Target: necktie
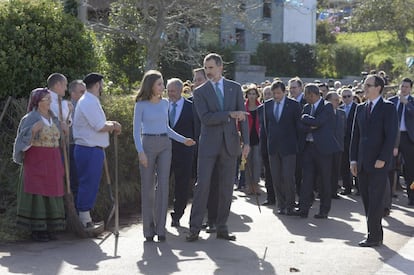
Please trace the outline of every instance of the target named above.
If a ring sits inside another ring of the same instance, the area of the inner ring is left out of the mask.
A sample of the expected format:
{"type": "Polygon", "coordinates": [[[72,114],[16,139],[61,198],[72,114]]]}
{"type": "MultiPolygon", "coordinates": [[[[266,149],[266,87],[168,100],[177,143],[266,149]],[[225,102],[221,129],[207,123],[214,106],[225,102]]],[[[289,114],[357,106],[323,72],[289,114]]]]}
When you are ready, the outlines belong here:
{"type": "Polygon", "coordinates": [[[175,121],[176,111],[177,103],[173,102],[175,103],[172,103],[172,109],[170,110],[169,117],[170,126],[173,127],[174,127],[175,121]]]}
{"type": "Polygon", "coordinates": [[[399,104],[397,112],[398,112],[398,117],[400,123],[402,118],[404,105],[400,102],[400,104],[399,104]]]}
{"type": "Polygon", "coordinates": [[[350,110],[351,105],[350,104],[345,106],[346,117],[348,118],[350,110]]]}
{"type": "Polygon", "coordinates": [[[313,103],[311,106],[311,116],[314,116],[315,112],[315,106],[313,103]]]}
{"type": "Polygon", "coordinates": [[[279,116],[280,106],[280,102],[276,102],[275,115],[276,121],[278,122],[280,118],[279,116]]]}
{"type": "Polygon", "coordinates": [[[373,105],[372,100],[370,103],[369,101],[367,113],[367,116],[369,119],[372,111],[372,107],[373,105]]]}
{"type": "Polygon", "coordinates": [[[215,90],[219,103],[221,111],[222,110],[224,109],[224,97],[222,92],[219,86],[219,84],[217,81],[215,84],[215,90]]]}

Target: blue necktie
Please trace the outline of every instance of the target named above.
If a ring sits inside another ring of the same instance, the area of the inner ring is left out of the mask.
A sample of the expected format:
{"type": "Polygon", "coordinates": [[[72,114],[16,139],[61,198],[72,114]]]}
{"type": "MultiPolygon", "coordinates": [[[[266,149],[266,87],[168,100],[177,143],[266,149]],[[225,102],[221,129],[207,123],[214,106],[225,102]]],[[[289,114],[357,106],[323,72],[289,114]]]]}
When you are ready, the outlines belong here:
{"type": "Polygon", "coordinates": [[[399,123],[401,123],[401,120],[402,118],[404,105],[400,102],[398,108],[397,112],[398,112],[399,123]]]}
{"type": "Polygon", "coordinates": [[[346,116],[348,118],[350,110],[351,105],[350,104],[345,106],[346,116]]]}
{"type": "Polygon", "coordinates": [[[280,102],[276,102],[275,115],[276,121],[278,122],[280,118],[279,115],[280,102]]]}
{"type": "Polygon", "coordinates": [[[313,103],[311,106],[311,114],[309,115],[314,116],[315,112],[315,106],[313,103]]]}
{"type": "Polygon", "coordinates": [[[219,86],[219,82],[216,82],[215,85],[215,90],[219,103],[221,111],[222,110],[224,109],[224,97],[219,86]]]}
{"type": "Polygon", "coordinates": [[[176,111],[177,103],[173,102],[175,103],[172,103],[172,109],[170,110],[169,117],[170,126],[173,127],[174,127],[175,121],[176,111]]]}

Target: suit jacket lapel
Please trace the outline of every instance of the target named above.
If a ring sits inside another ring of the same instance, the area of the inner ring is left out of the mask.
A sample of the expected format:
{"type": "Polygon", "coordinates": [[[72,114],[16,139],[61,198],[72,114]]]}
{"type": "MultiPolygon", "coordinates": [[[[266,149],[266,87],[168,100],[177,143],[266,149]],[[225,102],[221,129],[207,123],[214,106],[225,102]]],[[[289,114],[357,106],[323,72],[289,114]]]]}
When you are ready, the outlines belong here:
{"type": "Polygon", "coordinates": [[[279,121],[280,122],[284,116],[285,113],[287,109],[289,104],[287,98],[285,98],[284,104],[281,111],[279,121]]]}
{"type": "Polygon", "coordinates": [[[229,109],[228,107],[230,100],[230,99],[232,96],[232,90],[231,86],[228,86],[228,82],[224,79],[223,80],[223,93],[224,97],[223,104],[223,108],[224,110],[228,110],[229,109]]]}
{"type": "Polygon", "coordinates": [[[316,115],[320,113],[323,109],[325,104],[325,101],[322,99],[319,103],[318,107],[316,108],[314,116],[316,117],[316,115]]]}

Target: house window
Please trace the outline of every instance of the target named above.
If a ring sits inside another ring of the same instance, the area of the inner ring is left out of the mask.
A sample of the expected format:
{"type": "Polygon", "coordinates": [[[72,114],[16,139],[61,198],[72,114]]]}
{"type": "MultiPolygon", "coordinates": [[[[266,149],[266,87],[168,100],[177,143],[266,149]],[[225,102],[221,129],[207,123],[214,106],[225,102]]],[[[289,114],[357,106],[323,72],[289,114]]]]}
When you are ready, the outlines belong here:
{"type": "Polygon", "coordinates": [[[263,0],[263,18],[271,18],[271,14],[272,12],[271,7],[272,3],[271,0],[263,0]]]}
{"type": "Polygon", "coordinates": [[[244,29],[240,29],[236,28],[235,32],[236,38],[236,45],[238,45],[242,51],[243,50],[245,49],[245,31],[244,29]]]}
{"type": "Polygon", "coordinates": [[[246,3],[245,5],[244,1],[239,1],[238,7],[239,11],[244,12],[246,11],[246,3]]]}
{"type": "Polygon", "coordinates": [[[262,36],[262,41],[267,42],[271,42],[271,34],[265,33],[263,33],[262,36]]]}

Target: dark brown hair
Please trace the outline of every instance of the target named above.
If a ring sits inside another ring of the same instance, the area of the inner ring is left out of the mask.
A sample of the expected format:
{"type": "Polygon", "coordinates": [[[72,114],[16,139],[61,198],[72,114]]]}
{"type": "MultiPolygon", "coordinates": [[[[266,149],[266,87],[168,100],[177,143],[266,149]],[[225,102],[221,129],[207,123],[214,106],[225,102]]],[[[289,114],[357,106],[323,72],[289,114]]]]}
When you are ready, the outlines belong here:
{"type": "Polygon", "coordinates": [[[158,79],[162,78],[162,74],[159,71],[155,70],[150,70],[145,73],[141,82],[141,85],[135,100],[137,102],[139,101],[150,100],[153,94],[153,93],[152,89],[154,84],[158,79]]]}

